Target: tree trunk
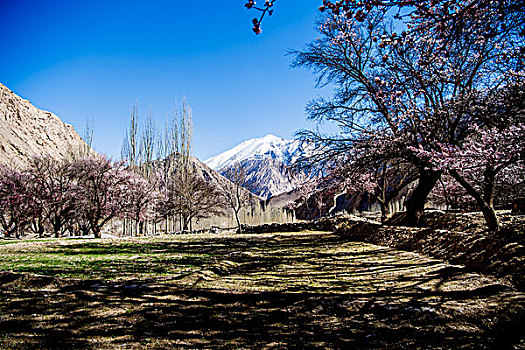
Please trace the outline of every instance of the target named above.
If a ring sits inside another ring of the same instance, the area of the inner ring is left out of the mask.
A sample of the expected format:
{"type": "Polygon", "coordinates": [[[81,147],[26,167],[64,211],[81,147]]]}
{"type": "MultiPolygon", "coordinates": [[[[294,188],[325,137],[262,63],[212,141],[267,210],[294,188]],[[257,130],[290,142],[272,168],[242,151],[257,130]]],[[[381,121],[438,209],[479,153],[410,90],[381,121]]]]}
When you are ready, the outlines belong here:
{"type": "Polygon", "coordinates": [[[97,225],[93,225],[93,229],[92,230],[95,238],[100,238],[101,236],[101,227],[100,227],[97,225]]]}
{"type": "Polygon", "coordinates": [[[481,206],[481,210],[486,221],[489,230],[492,231],[498,231],[500,228],[500,224],[493,207],[488,205],[481,206]]]}
{"type": "Polygon", "coordinates": [[[388,203],[382,202],[384,201],[379,201],[381,213],[381,223],[384,223],[386,220],[388,216],[388,203]]]}
{"type": "Polygon", "coordinates": [[[37,231],[39,239],[40,238],[42,238],[45,231],[45,229],[41,221],[42,220],[38,220],[37,227],[37,231]]]}
{"type": "Polygon", "coordinates": [[[440,176],[440,178],[439,180],[443,190],[444,200],[445,198],[446,211],[449,212],[451,208],[451,206],[449,196],[447,190],[443,181],[440,176]]]}
{"type": "Polygon", "coordinates": [[[496,173],[493,167],[488,167],[484,172],[484,176],[483,197],[484,201],[491,207],[493,207],[494,189],[494,188],[496,173]]]}
{"type": "Polygon", "coordinates": [[[490,186],[490,184],[486,182],[484,188],[484,197],[471,185],[464,179],[462,178],[456,170],[451,170],[450,173],[455,180],[463,186],[469,195],[471,195],[479,206],[485,219],[487,226],[490,231],[496,231],[500,229],[500,224],[494,209],[492,205],[492,196],[488,203],[484,198],[489,190],[492,194],[493,189],[487,189],[486,186],[490,186]]]}
{"type": "Polygon", "coordinates": [[[424,212],[424,207],[427,201],[427,198],[441,176],[441,171],[437,171],[420,169],[419,174],[418,184],[410,196],[405,202],[406,210],[406,215],[407,225],[412,226],[416,226],[420,224],[420,221],[424,212]]]}
{"type": "Polygon", "coordinates": [[[188,218],[186,217],[182,217],[181,219],[183,224],[182,231],[188,231],[188,223],[189,225],[188,218]]]}
{"type": "Polygon", "coordinates": [[[57,222],[56,219],[53,224],[53,229],[55,236],[55,238],[60,238],[60,234],[61,226],[63,226],[59,223],[61,222],[57,222]]]}
{"type": "Polygon", "coordinates": [[[239,233],[243,233],[242,231],[242,227],[240,221],[238,213],[239,212],[234,210],[235,217],[237,224],[239,233]]]}

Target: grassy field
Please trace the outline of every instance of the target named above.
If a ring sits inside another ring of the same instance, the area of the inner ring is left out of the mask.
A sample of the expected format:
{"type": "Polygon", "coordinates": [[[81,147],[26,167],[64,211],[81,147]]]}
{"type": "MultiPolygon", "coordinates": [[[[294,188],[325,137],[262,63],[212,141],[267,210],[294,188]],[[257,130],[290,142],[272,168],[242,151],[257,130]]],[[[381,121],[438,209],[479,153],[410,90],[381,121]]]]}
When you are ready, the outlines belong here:
{"type": "Polygon", "coordinates": [[[523,294],[513,291],[504,281],[470,272],[461,267],[415,254],[363,243],[344,241],[330,233],[304,233],[249,235],[189,235],[170,238],[81,240],[73,239],[20,242],[12,241],[0,245],[1,296],[0,303],[0,348],[8,348],[353,348],[462,348],[523,347],[523,294]]]}

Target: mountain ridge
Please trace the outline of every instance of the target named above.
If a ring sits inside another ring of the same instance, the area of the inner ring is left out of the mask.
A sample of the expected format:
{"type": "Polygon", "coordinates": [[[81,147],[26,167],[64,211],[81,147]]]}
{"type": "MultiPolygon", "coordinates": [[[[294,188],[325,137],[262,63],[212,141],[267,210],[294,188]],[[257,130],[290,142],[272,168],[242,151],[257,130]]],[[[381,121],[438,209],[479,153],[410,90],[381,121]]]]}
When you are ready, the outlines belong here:
{"type": "Polygon", "coordinates": [[[58,159],[82,152],[93,152],[71,125],[65,123],[57,116],[51,112],[39,109],[26,100],[16,94],[0,82],[0,164],[22,166],[27,165],[31,156],[46,155],[58,159]]]}
{"type": "Polygon", "coordinates": [[[250,180],[260,184],[253,192],[257,195],[263,198],[269,198],[295,189],[297,185],[293,175],[289,168],[296,160],[313,152],[313,147],[299,140],[287,140],[271,134],[264,136],[264,137],[249,139],[232,148],[214,157],[209,158],[204,161],[209,167],[223,173],[230,167],[237,163],[239,163],[247,169],[250,180]]]}
{"type": "Polygon", "coordinates": [[[247,159],[275,159],[279,160],[285,164],[289,164],[296,160],[300,155],[307,151],[307,147],[305,143],[298,140],[287,140],[271,134],[258,138],[254,138],[247,140],[232,148],[216,156],[206,159],[204,162],[213,169],[220,170],[232,165],[237,162],[241,162],[247,159]]]}

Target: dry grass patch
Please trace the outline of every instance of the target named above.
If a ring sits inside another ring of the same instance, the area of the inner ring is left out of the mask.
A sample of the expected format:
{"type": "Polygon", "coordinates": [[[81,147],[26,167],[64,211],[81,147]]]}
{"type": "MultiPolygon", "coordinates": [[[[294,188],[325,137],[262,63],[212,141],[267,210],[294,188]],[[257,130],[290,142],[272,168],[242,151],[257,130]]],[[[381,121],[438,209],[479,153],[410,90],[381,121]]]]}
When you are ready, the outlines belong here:
{"type": "Polygon", "coordinates": [[[0,348],[132,348],[330,348],[461,348],[507,346],[524,346],[522,333],[524,296],[497,279],[469,272],[465,268],[415,254],[369,244],[346,241],[330,233],[300,233],[248,235],[202,235],[126,240],[57,240],[3,245],[0,249],[0,284],[0,348]]]}

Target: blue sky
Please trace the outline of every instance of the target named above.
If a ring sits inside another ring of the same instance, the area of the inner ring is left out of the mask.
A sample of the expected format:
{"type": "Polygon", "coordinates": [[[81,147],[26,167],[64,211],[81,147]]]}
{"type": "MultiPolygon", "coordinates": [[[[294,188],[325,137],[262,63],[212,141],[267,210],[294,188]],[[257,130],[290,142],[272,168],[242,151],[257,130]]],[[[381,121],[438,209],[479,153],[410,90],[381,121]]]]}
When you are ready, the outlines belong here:
{"type": "Polygon", "coordinates": [[[131,0],[80,1],[62,0],[0,0],[0,27],[3,33],[0,37],[0,82],[38,107],[55,113],[82,134],[87,118],[94,121],[95,150],[118,158],[133,101],[138,101],[140,114],[144,116],[147,106],[151,107],[160,125],[177,100],[186,97],[194,112],[194,154],[203,160],[215,155],[247,139],[270,133],[290,139],[296,130],[313,126],[305,120],[304,105],[321,92],[314,88],[315,78],[308,70],[288,68],[292,57],[285,55],[289,49],[301,49],[308,42],[316,38],[315,19],[320,0],[292,1],[276,0],[274,15],[263,20],[262,35],[256,36],[251,30],[251,19],[259,13],[244,8],[244,0],[227,1],[131,0]]]}

